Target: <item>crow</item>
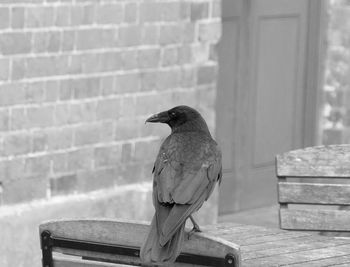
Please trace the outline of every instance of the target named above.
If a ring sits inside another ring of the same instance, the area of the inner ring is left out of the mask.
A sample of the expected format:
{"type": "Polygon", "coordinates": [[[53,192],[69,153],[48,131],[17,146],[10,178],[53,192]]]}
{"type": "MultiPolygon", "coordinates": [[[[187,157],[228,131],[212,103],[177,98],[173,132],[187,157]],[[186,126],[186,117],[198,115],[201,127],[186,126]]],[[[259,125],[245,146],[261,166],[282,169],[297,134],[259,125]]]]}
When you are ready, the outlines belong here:
{"type": "Polygon", "coordinates": [[[217,182],[220,184],[222,176],[221,152],[219,147],[212,137],[205,121],[198,111],[188,106],[177,106],[169,110],[154,115],[148,118],[145,122],[160,123],[167,123],[171,129],[171,133],[162,143],[153,168],[153,204],[155,208],[155,213],[152,220],[149,232],[141,248],[140,256],[142,263],[172,264],[180,253],[184,238],[185,223],[188,218],[192,221],[193,229],[188,233],[188,237],[194,233],[202,231],[192,216],[210,196],[217,182]]]}

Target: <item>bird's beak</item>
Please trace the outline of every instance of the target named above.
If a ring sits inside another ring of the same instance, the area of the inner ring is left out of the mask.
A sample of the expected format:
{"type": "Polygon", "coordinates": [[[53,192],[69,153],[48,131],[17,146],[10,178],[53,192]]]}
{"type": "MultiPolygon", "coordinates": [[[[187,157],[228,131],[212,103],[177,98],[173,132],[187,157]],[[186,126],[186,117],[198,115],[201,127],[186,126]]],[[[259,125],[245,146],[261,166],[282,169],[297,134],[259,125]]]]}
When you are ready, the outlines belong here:
{"type": "Polygon", "coordinates": [[[156,114],[153,115],[146,120],[145,123],[149,122],[156,123],[156,122],[165,123],[169,121],[170,119],[167,111],[166,111],[156,114]]]}

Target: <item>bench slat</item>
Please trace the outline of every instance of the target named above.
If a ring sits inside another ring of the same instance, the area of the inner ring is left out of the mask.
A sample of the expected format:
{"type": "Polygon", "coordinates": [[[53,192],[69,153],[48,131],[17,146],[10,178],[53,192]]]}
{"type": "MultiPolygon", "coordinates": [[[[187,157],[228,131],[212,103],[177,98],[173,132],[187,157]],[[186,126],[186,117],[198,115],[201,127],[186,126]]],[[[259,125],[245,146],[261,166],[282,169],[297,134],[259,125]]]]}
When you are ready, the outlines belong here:
{"type": "Polygon", "coordinates": [[[65,258],[56,258],[52,261],[54,262],[54,267],[117,267],[126,266],[128,265],[112,264],[113,263],[95,262],[86,260],[69,258],[63,259],[65,258]]]}
{"type": "Polygon", "coordinates": [[[280,211],[280,220],[282,229],[301,230],[331,231],[350,231],[350,210],[331,210],[309,209],[291,209],[282,208],[280,211]]]}
{"type": "MultiPolygon", "coordinates": [[[[57,252],[69,255],[73,255],[81,257],[84,257],[84,259],[80,259],[74,258],[65,259],[60,257],[60,259],[54,258],[54,262],[58,264],[53,266],[55,267],[103,267],[138,266],[143,266],[141,262],[138,258],[134,258],[125,256],[118,255],[114,255],[106,253],[91,252],[79,250],[69,249],[55,249],[55,252],[57,252]],[[104,263],[104,261],[120,262],[118,263],[104,263]],[[95,259],[96,261],[90,260],[95,259]]],[[[201,267],[201,265],[196,265],[185,263],[180,263],[176,262],[172,264],[172,267],[201,267]]],[[[152,264],[151,266],[147,265],[143,265],[146,267],[156,267],[161,265],[152,264]]]]}
{"type": "Polygon", "coordinates": [[[286,182],[278,182],[279,202],[282,203],[289,203],[312,204],[320,204],[343,205],[350,205],[350,184],[330,184],[308,183],[286,182]]]}
{"type": "Polygon", "coordinates": [[[312,147],[290,151],[276,156],[277,163],[277,176],[281,177],[334,177],[343,178],[350,177],[350,145],[331,145],[329,146],[320,146],[312,147]]]}

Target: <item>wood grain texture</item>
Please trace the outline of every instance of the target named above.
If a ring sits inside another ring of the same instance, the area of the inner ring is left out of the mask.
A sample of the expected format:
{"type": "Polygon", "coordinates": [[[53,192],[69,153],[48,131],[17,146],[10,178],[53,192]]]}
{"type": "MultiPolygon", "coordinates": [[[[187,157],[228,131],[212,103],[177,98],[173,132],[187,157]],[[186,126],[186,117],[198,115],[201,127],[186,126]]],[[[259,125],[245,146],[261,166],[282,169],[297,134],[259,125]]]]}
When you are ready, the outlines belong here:
{"type": "Polygon", "coordinates": [[[280,209],[281,229],[304,230],[329,231],[350,231],[350,210],[331,210],[309,209],[280,209]]]}
{"type": "MultiPolygon", "coordinates": [[[[269,255],[268,252],[264,255],[266,256],[256,259],[248,259],[243,262],[243,266],[251,267],[256,266],[262,266],[267,267],[278,266],[293,265],[297,263],[303,263],[305,267],[308,266],[308,262],[313,261],[329,258],[342,256],[349,255],[350,247],[349,243],[344,245],[341,245],[333,247],[329,247],[313,249],[312,248],[294,252],[289,252],[284,250],[280,250],[280,254],[274,255],[269,255]]],[[[327,265],[332,267],[332,264],[327,265]]]]}
{"type": "Polygon", "coordinates": [[[230,240],[235,240],[235,242],[241,246],[242,266],[247,267],[261,266],[268,267],[284,266],[290,264],[300,266],[316,266],[329,266],[334,264],[347,262],[350,256],[350,239],[340,239],[332,237],[327,237],[303,231],[289,231],[278,229],[270,229],[257,226],[241,225],[228,223],[211,226],[210,231],[217,231],[217,236],[230,240]]]}
{"type": "Polygon", "coordinates": [[[269,241],[262,243],[255,244],[244,246],[242,248],[242,260],[249,259],[256,259],[261,257],[265,257],[267,254],[271,256],[281,254],[282,252],[289,253],[301,251],[309,249],[327,248],[328,247],[346,244],[350,242],[350,240],[343,239],[329,238],[322,236],[312,234],[312,235],[281,239],[279,240],[269,241]]]}
{"type": "Polygon", "coordinates": [[[346,178],[350,177],[350,145],[330,145],[328,146],[322,146],[312,147],[290,151],[276,156],[277,176],[292,177],[333,177],[346,178]]]}
{"type": "MultiPolygon", "coordinates": [[[[127,221],[99,220],[69,220],[53,221],[44,223],[39,226],[40,233],[45,230],[50,231],[53,236],[88,241],[122,245],[140,247],[148,231],[149,226],[145,224],[127,221]]],[[[240,257],[240,249],[238,245],[223,239],[204,233],[195,233],[189,240],[186,236],[182,252],[190,253],[198,255],[204,255],[224,258],[226,254],[231,253],[235,255],[239,261],[240,257]]],[[[58,248],[54,248],[54,251],[67,254],[87,257],[91,256],[103,259],[109,259],[116,260],[122,263],[127,263],[131,261],[138,266],[140,263],[139,259],[111,255],[100,253],[94,253],[78,250],[58,248]]]]}
{"type": "Polygon", "coordinates": [[[293,265],[293,267],[324,267],[332,265],[336,265],[337,267],[342,266],[350,266],[350,255],[343,255],[345,256],[340,256],[323,259],[313,260],[311,261],[298,263],[293,265]],[[346,265],[341,265],[344,264],[346,265]]]}
{"type": "Polygon", "coordinates": [[[337,205],[342,207],[350,205],[350,185],[347,180],[342,180],[342,183],[332,178],[339,178],[346,179],[350,178],[350,145],[331,145],[329,146],[322,146],[312,147],[290,151],[276,156],[276,168],[279,179],[278,186],[278,200],[280,204],[279,220],[281,228],[285,229],[298,230],[337,231],[350,231],[350,212],[345,209],[341,210],[329,209],[322,209],[299,206],[299,209],[292,209],[286,204],[305,204],[328,205],[337,205]],[[328,178],[325,183],[321,183],[321,180],[313,179],[309,179],[307,183],[299,182],[292,182],[288,181],[287,177],[298,178],[328,178]]]}
{"type": "MultiPolygon", "coordinates": [[[[253,267],[257,266],[272,267],[289,265],[296,266],[331,266],[339,264],[344,264],[340,266],[349,266],[350,258],[350,239],[341,239],[330,237],[321,236],[316,234],[312,234],[301,231],[289,231],[278,229],[272,229],[256,226],[244,225],[232,223],[222,223],[203,228],[206,234],[229,241],[233,241],[240,246],[241,255],[242,259],[241,266],[246,267],[253,267]]],[[[74,265],[70,265],[62,259],[60,259],[62,263],[61,267],[66,267],[70,266],[79,267],[93,266],[99,267],[105,265],[91,265],[93,263],[89,262],[90,265],[80,265],[80,261],[75,261],[74,265]]],[[[107,267],[112,265],[105,263],[107,267]]]]}
{"type": "Polygon", "coordinates": [[[321,204],[344,205],[350,205],[350,184],[331,184],[309,183],[285,182],[279,182],[278,185],[278,198],[279,203],[289,203],[312,204],[321,204]]]}

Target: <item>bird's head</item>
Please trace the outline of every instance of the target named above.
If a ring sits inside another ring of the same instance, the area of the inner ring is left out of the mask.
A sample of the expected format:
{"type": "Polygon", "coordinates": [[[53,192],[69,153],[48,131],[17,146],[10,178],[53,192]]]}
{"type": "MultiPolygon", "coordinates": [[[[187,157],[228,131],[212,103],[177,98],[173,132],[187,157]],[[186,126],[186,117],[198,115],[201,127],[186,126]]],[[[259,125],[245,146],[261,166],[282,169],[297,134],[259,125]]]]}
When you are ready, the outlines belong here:
{"type": "Polygon", "coordinates": [[[146,122],[160,123],[164,123],[168,124],[171,128],[173,132],[180,129],[183,131],[188,130],[203,130],[208,131],[207,125],[202,117],[199,112],[192,108],[187,106],[181,105],[182,106],[177,106],[169,110],[158,113],[153,115],[146,120],[146,122]]]}

